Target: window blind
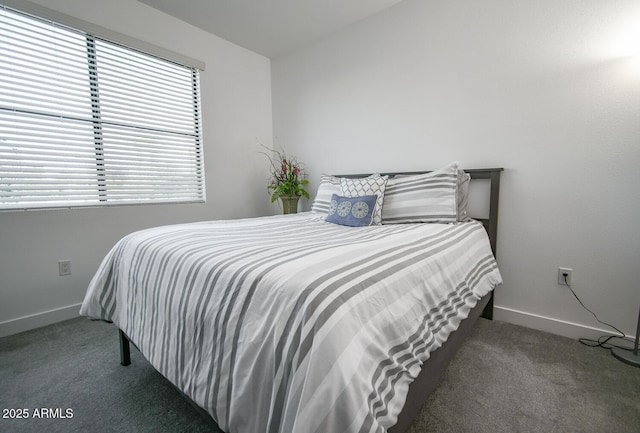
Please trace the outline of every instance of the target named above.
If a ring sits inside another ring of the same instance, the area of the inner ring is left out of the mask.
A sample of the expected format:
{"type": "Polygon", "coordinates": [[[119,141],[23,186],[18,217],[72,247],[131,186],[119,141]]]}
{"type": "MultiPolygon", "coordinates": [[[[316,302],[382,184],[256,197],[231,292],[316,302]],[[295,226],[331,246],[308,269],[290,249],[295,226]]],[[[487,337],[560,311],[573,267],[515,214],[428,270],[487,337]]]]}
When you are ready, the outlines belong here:
{"type": "Polygon", "coordinates": [[[20,209],[150,203],[201,202],[205,199],[198,70],[129,48],[93,35],[0,6],[0,209],[20,209]]]}

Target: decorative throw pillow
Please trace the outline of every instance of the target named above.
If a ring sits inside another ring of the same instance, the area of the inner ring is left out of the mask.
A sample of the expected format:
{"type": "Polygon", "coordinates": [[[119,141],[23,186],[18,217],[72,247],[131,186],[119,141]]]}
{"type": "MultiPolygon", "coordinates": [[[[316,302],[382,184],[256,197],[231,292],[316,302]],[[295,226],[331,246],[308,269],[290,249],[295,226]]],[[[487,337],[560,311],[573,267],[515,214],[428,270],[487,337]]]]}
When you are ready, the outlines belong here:
{"type": "Polygon", "coordinates": [[[376,195],[377,197],[376,203],[373,215],[372,225],[380,225],[382,222],[382,209],[388,176],[372,176],[365,178],[341,178],[341,195],[347,197],[354,197],[366,195],[376,195]]]}
{"type": "Polygon", "coordinates": [[[317,213],[325,215],[328,213],[331,199],[333,194],[341,194],[341,183],[340,178],[325,174],[321,174],[320,182],[311,208],[311,212],[317,213]]]}
{"type": "Polygon", "coordinates": [[[457,175],[457,193],[456,197],[457,207],[457,221],[467,221],[470,219],[467,212],[468,202],[469,185],[470,181],[470,175],[462,170],[463,169],[458,168],[457,175]]]}
{"type": "Polygon", "coordinates": [[[348,226],[356,227],[367,226],[371,225],[376,202],[378,197],[375,195],[370,195],[354,197],[344,197],[333,193],[328,214],[325,220],[332,223],[348,226]]]}
{"type": "Polygon", "coordinates": [[[447,166],[429,173],[417,175],[398,177],[389,180],[382,212],[382,219],[384,224],[412,223],[452,223],[458,221],[457,198],[458,162],[453,162],[447,166]]]}

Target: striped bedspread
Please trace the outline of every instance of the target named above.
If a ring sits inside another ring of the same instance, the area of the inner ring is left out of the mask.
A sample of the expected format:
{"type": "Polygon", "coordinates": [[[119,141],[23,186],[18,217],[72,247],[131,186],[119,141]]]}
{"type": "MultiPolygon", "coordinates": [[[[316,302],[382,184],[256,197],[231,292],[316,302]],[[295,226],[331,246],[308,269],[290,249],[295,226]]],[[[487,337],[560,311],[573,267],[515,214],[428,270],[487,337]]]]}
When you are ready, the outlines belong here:
{"type": "Polygon", "coordinates": [[[212,415],[226,433],[282,432],[291,433],[382,432],[394,424],[406,398],[408,386],[432,351],[438,348],[480,298],[502,281],[481,223],[385,225],[356,228],[329,224],[312,213],[164,226],[132,233],[119,241],[107,255],[90,284],[80,314],[111,321],[121,328],[159,372],[212,415]]]}

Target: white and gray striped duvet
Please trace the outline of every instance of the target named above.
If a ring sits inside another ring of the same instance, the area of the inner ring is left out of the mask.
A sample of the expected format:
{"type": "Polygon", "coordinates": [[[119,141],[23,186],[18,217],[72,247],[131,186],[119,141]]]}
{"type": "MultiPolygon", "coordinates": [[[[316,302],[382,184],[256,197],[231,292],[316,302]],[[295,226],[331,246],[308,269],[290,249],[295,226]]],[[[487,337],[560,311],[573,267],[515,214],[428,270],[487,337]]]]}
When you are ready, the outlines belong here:
{"type": "Polygon", "coordinates": [[[311,213],[293,215],[165,226],[133,233],[120,240],[106,257],[91,282],[80,314],[113,322],[125,332],[155,368],[213,416],[226,432],[298,432],[302,433],[381,432],[393,425],[406,397],[408,385],[419,372],[420,366],[457,326],[479,299],[502,281],[483,228],[480,223],[387,225],[352,228],[332,224],[311,213]]]}

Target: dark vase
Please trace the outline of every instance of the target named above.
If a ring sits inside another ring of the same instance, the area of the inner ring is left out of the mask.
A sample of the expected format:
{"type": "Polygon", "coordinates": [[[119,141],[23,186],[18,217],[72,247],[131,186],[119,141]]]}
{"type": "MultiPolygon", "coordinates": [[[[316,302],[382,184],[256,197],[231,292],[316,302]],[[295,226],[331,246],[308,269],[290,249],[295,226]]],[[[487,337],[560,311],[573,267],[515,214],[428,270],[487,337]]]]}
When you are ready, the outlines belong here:
{"type": "Polygon", "coordinates": [[[283,214],[288,214],[297,213],[298,203],[300,196],[279,196],[282,203],[283,210],[283,214]]]}

